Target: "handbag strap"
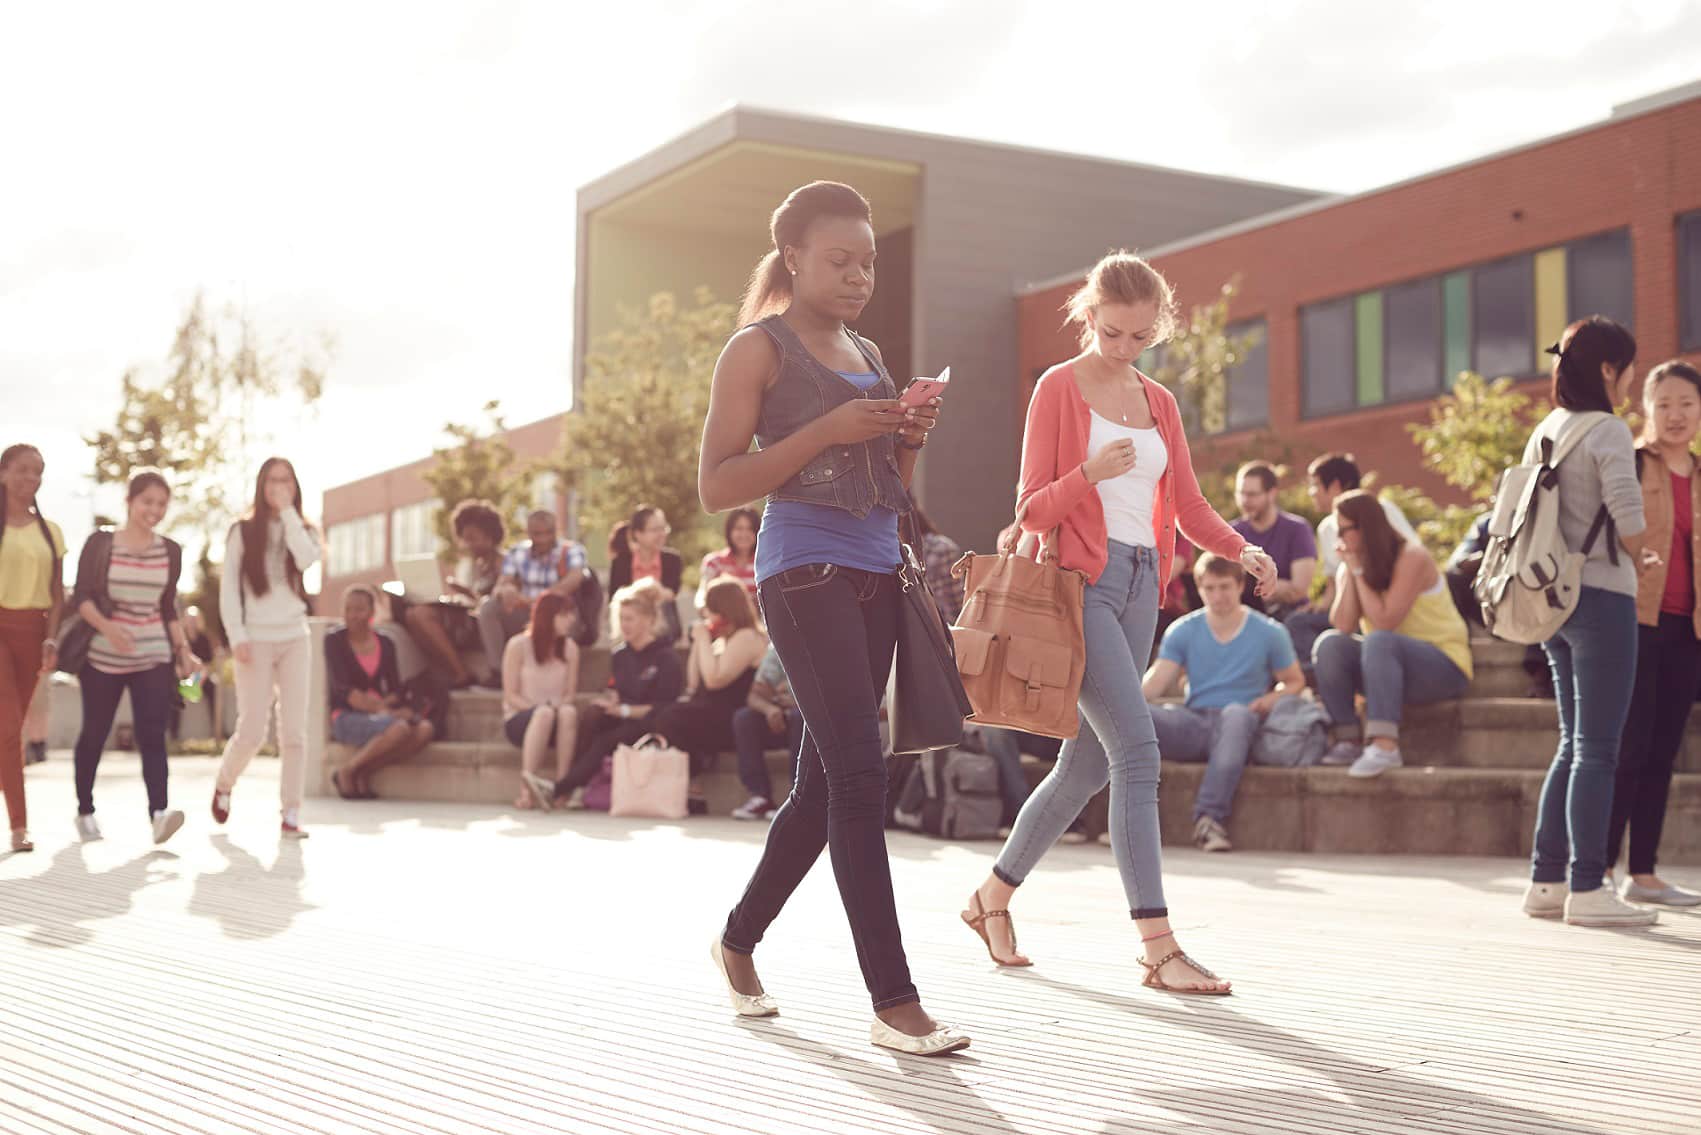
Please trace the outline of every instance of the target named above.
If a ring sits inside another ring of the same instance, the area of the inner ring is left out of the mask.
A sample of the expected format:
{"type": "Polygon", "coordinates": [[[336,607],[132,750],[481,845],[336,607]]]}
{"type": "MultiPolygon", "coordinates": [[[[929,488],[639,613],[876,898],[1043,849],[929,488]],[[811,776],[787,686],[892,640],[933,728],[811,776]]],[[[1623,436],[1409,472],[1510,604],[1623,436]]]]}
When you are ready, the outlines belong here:
{"type": "MultiPolygon", "coordinates": [[[[1015,511],[1013,524],[1003,532],[997,549],[1001,557],[1007,557],[1015,553],[1024,532],[1023,525],[1032,497],[1020,503],[1015,511]]],[[[1060,534],[1061,525],[1056,525],[1040,536],[1041,560],[1055,565],[1058,561],[1057,546],[1060,534]]]]}

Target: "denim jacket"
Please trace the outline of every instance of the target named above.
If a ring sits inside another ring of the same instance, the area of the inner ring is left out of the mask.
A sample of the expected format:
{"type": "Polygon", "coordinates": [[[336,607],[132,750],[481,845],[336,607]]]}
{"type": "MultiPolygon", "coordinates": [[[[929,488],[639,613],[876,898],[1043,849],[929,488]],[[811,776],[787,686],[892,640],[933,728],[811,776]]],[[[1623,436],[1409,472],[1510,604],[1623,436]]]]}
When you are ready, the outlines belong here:
{"type": "MultiPolygon", "coordinates": [[[[858,336],[851,336],[880,381],[866,391],[860,391],[815,358],[789,326],[776,314],[754,324],[769,335],[781,355],[778,380],[764,396],[755,436],[759,448],[770,447],[840,405],[860,397],[889,399],[897,396],[895,385],[885,368],[858,336]]],[[[844,509],[861,519],[879,505],[903,514],[911,505],[900,477],[892,437],[885,434],[861,443],[829,446],[770,494],[770,499],[805,502],[844,509]]]]}

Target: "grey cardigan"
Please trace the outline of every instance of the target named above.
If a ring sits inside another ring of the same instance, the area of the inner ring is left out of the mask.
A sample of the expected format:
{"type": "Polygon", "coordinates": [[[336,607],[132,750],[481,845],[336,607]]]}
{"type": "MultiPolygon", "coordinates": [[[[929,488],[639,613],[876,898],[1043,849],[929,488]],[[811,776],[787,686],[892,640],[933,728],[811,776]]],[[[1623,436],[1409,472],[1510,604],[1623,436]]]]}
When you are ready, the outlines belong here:
{"type": "MultiPolygon", "coordinates": [[[[1642,496],[1635,466],[1633,435],[1622,418],[1597,424],[1558,465],[1561,531],[1570,550],[1581,551],[1594,522],[1604,504],[1618,536],[1639,536],[1646,528],[1642,496]]],[[[1637,567],[1607,529],[1597,539],[1584,562],[1582,585],[1622,593],[1634,599],[1637,594],[1637,567]]],[[[1542,424],[1556,434],[1573,415],[1572,411],[1556,407],[1542,424]]]]}

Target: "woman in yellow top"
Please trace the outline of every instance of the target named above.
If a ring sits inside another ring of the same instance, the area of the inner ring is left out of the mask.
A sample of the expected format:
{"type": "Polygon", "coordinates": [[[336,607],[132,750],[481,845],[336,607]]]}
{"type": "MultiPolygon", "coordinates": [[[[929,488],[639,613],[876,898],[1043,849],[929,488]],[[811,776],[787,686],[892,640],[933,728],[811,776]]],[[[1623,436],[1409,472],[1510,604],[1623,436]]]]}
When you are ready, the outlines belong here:
{"type": "Polygon", "coordinates": [[[10,828],[10,847],[15,853],[34,850],[28,836],[23,770],[24,762],[22,727],[39,675],[56,668],[56,643],[49,630],[57,627],[64,601],[60,567],[66,548],[61,530],[43,517],[35,499],[44,474],[44,459],[34,446],[19,443],[0,452],[0,795],[4,795],[10,828]]]}
{"type": "Polygon", "coordinates": [[[1332,722],[1333,744],[1322,763],[1351,765],[1349,775],[1368,778],[1400,766],[1399,725],[1403,706],[1462,697],[1473,673],[1467,631],[1435,560],[1420,543],[1405,538],[1392,527],[1376,495],[1356,489],[1337,497],[1332,510],[1338,523],[1336,596],[1331,611],[1332,628],[1317,639],[1312,653],[1317,689],[1332,722]],[[1366,720],[1361,733],[1353,699],[1362,691],[1366,700],[1366,720]]]}

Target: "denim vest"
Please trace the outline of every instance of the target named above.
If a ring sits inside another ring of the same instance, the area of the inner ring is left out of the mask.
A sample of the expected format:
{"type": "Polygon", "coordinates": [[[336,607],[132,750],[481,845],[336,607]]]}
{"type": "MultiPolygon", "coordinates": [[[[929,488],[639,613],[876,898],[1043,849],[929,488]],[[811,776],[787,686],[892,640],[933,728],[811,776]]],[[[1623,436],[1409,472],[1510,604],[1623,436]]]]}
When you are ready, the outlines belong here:
{"type": "MultiPolygon", "coordinates": [[[[880,380],[864,393],[813,357],[791,328],[776,314],[755,323],[771,337],[780,354],[779,378],[764,396],[755,436],[758,448],[768,448],[840,405],[857,398],[895,399],[898,391],[886,369],[853,331],[850,336],[880,380]]],[[[769,495],[770,500],[796,501],[841,508],[862,519],[879,505],[901,514],[910,508],[910,500],[899,475],[892,436],[884,435],[857,444],[829,446],[769,495]]]]}

